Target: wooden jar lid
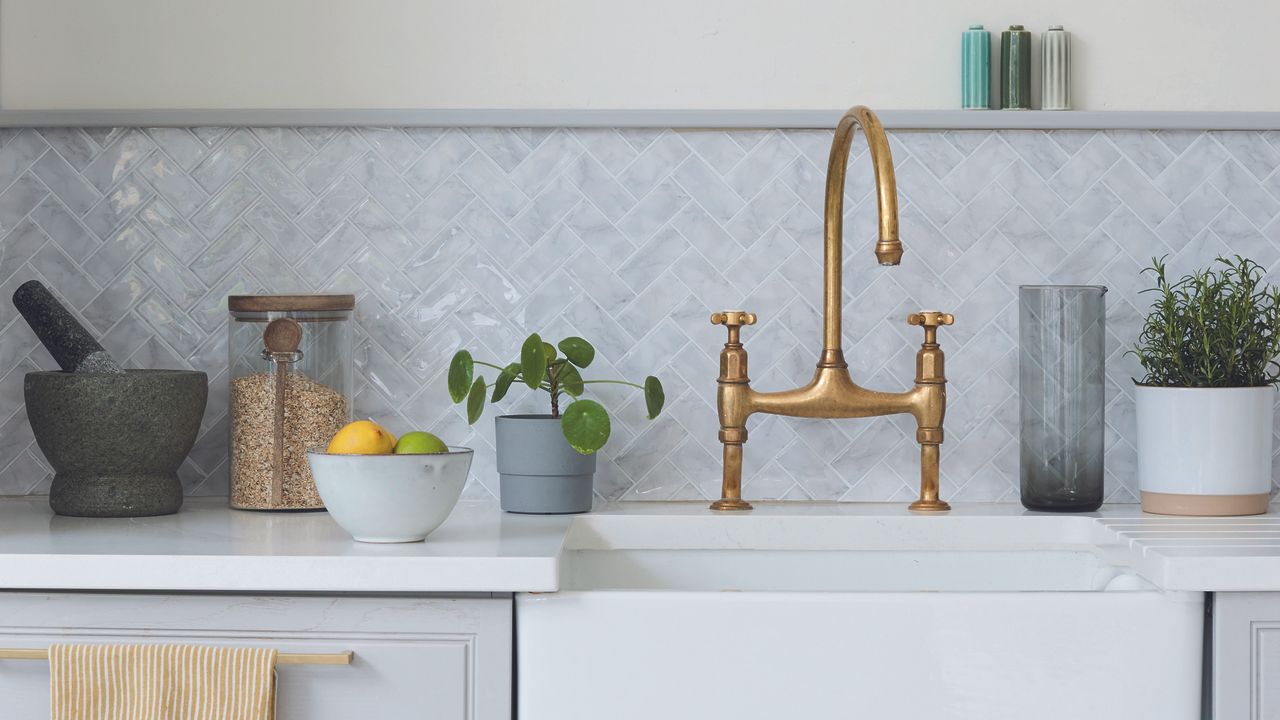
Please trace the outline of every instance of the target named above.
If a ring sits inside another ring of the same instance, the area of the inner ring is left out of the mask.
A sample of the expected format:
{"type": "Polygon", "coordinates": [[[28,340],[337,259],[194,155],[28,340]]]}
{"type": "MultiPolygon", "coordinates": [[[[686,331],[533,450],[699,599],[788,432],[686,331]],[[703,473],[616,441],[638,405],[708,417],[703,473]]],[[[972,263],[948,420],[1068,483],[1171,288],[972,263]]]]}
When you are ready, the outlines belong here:
{"type": "Polygon", "coordinates": [[[233,312],[350,311],[354,308],[355,297],[351,294],[297,294],[293,295],[228,295],[228,309],[233,312]]]}

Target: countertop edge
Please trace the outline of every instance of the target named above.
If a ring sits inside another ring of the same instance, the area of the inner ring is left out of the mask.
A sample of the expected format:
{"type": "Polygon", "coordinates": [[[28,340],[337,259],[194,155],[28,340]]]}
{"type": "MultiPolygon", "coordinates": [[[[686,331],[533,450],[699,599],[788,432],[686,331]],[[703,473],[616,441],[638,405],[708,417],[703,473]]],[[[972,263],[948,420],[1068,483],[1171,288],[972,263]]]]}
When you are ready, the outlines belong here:
{"type": "Polygon", "coordinates": [[[143,574],[138,571],[139,555],[0,555],[0,590],[44,590],[67,591],[244,593],[316,593],[357,594],[376,593],[439,594],[549,592],[558,591],[558,558],[371,558],[367,557],[331,558],[264,556],[144,556],[149,566],[143,574]],[[291,577],[288,571],[290,564],[307,565],[307,573],[291,577]],[[383,565],[394,565],[394,572],[379,571],[383,565]],[[327,579],[317,582],[317,575],[327,579]]]}

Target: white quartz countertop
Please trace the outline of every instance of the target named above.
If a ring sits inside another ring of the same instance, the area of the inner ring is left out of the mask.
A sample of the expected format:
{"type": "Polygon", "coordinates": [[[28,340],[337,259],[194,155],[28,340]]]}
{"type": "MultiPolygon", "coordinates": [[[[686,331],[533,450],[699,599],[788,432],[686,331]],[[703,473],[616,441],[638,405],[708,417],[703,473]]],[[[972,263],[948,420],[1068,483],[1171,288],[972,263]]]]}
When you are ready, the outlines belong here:
{"type": "Polygon", "coordinates": [[[0,499],[0,589],[217,591],[226,592],[398,592],[402,593],[553,592],[560,588],[560,563],[565,552],[624,547],[703,550],[978,550],[1011,551],[1067,547],[1095,552],[1111,564],[1127,567],[1161,589],[1195,591],[1280,591],[1280,513],[1244,518],[1173,518],[1143,514],[1136,505],[1109,505],[1094,514],[1062,515],[1029,512],[1014,504],[958,504],[952,512],[940,516],[911,514],[902,504],[761,503],[749,514],[713,514],[702,503],[618,503],[580,516],[525,516],[506,514],[489,502],[463,502],[425,543],[379,545],[356,543],[324,513],[262,513],[231,510],[221,498],[189,499],[180,514],[153,518],[93,519],[54,516],[43,497],[0,499]]]}

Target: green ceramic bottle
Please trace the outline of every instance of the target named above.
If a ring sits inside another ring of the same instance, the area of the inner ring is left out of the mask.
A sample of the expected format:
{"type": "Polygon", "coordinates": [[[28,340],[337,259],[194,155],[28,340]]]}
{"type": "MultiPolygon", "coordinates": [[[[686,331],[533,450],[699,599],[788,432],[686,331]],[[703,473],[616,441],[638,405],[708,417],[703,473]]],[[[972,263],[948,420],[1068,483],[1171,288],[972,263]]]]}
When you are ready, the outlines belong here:
{"type": "Polygon", "coordinates": [[[972,24],[962,35],[962,109],[990,109],[990,35],[981,24],[972,24]]]}
{"type": "Polygon", "coordinates": [[[1025,30],[1022,25],[1012,25],[1001,34],[1001,65],[1000,69],[1001,103],[1002,109],[1017,110],[1031,110],[1031,33],[1025,30]]]}

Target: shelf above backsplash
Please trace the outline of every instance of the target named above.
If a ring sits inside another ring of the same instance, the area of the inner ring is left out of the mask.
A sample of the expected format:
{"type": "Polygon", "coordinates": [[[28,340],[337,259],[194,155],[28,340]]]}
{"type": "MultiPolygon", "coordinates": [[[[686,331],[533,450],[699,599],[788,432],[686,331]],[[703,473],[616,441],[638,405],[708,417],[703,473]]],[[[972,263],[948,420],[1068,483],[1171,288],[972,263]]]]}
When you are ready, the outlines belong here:
{"type": "MultiPolygon", "coordinates": [[[[492,127],[651,127],[674,128],[832,128],[842,113],[837,110],[709,110],[511,109],[142,109],[138,110],[106,109],[102,110],[0,110],[0,127],[94,127],[297,126],[492,127]]],[[[1009,129],[1280,130],[1280,112],[1202,111],[976,111],[954,110],[878,110],[885,127],[900,130],[1009,129]]]]}

